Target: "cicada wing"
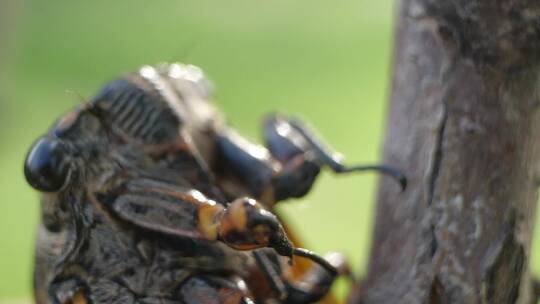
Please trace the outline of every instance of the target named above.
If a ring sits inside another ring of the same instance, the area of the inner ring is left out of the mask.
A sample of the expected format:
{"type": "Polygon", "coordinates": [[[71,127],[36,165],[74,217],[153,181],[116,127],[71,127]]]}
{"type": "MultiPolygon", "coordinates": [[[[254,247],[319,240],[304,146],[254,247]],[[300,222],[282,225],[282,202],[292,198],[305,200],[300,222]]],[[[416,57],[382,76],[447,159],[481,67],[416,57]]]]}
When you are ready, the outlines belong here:
{"type": "Polygon", "coordinates": [[[142,229],[167,235],[191,238],[208,238],[207,227],[211,224],[212,216],[218,213],[223,207],[212,201],[196,190],[183,188],[158,181],[146,179],[136,179],[125,184],[120,194],[114,195],[102,195],[98,197],[99,202],[105,206],[113,214],[120,219],[142,229]]]}

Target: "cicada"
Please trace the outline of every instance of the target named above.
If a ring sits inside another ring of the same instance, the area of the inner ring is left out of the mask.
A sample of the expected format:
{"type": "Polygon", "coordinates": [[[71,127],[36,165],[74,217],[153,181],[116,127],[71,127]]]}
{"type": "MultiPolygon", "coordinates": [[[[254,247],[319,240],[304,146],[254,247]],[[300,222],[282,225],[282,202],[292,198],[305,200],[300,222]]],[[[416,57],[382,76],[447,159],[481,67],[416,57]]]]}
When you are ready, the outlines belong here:
{"type": "Polygon", "coordinates": [[[292,233],[273,211],[276,204],[287,199],[302,197],[309,191],[322,168],[339,173],[376,169],[395,178],[405,187],[405,178],[398,170],[385,166],[346,166],[338,154],[331,151],[300,120],[277,114],[269,115],[264,121],[264,146],[251,143],[229,127],[211,101],[211,85],[198,67],[180,64],[163,64],[143,68],[109,83],[93,98],[83,103],[57,121],[49,131],[34,143],[26,159],[24,170],[28,183],[41,193],[41,222],[38,230],[34,278],[36,303],[190,303],[312,303],[325,298],[336,276],[350,274],[345,258],[338,253],[322,257],[308,250],[297,247],[298,241],[291,238],[292,233]]]}

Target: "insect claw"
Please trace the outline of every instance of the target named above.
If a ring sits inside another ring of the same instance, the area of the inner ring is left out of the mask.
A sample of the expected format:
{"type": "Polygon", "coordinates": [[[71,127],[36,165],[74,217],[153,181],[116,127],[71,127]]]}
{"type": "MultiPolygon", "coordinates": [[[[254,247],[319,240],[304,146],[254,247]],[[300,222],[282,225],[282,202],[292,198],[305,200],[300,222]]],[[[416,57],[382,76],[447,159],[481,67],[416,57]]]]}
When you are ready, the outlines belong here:
{"type": "Polygon", "coordinates": [[[366,166],[352,166],[348,167],[344,166],[339,170],[336,170],[337,173],[343,173],[356,172],[373,170],[378,171],[381,173],[389,176],[396,180],[400,184],[402,192],[406,190],[408,181],[406,176],[399,170],[395,168],[389,166],[383,165],[368,165],[366,166]]]}
{"type": "Polygon", "coordinates": [[[325,269],[333,275],[338,275],[338,271],[332,264],[322,257],[318,255],[314,252],[303,248],[294,248],[293,251],[293,255],[304,257],[309,259],[316,263],[325,269]]]}

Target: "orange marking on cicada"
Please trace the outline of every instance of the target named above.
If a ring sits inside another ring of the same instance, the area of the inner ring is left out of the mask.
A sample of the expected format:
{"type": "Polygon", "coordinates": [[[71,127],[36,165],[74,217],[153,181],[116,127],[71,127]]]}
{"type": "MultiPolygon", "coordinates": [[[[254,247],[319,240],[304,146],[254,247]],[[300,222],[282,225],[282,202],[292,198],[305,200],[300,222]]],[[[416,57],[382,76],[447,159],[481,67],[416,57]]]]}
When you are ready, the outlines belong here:
{"type": "Polygon", "coordinates": [[[222,214],[224,210],[224,207],[220,205],[204,205],[199,208],[198,215],[198,228],[201,233],[206,239],[211,240],[216,240],[218,236],[219,219],[222,214]]]}
{"type": "Polygon", "coordinates": [[[269,244],[269,236],[271,232],[270,231],[268,227],[262,225],[258,225],[252,230],[253,237],[258,244],[269,244]]]}
{"type": "Polygon", "coordinates": [[[79,291],[74,295],[72,300],[71,301],[72,304],[87,304],[88,302],[87,298],[86,297],[83,292],[79,291]]]}
{"type": "MultiPolygon", "coordinates": [[[[233,232],[240,232],[244,231],[247,227],[247,220],[246,209],[244,203],[244,199],[238,199],[229,204],[226,210],[224,211],[219,228],[219,235],[225,238],[233,232]]],[[[253,247],[249,246],[249,248],[257,248],[253,247]]],[[[244,248],[244,246],[241,247],[244,248]]]]}

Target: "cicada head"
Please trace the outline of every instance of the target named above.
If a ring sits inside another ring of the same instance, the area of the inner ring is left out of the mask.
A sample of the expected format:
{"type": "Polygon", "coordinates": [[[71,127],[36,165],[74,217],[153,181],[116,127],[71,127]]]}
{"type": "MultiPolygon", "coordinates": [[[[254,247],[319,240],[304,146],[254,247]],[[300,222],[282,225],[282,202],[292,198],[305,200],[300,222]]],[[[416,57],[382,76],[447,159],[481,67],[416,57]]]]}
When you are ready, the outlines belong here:
{"type": "Polygon", "coordinates": [[[29,152],[25,164],[25,173],[28,183],[37,190],[44,192],[57,192],[74,180],[80,179],[86,184],[93,171],[101,171],[124,154],[129,154],[129,158],[159,158],[166,154],[172,154],[179,150],[186,150],[192,154],[205,153],[212,139],[208,134],[218,117],[217,112],[209,101],[210,85],[200,69],[191,65],[171,64],[163,64],[156,67],[145,66],[136,73],[129,74],[119,79],[110,82],[93,98],[65,116],[44,136],[38,139],[29,152]]]}
{"type": "Polygon", "coordinates": [[[27,182],[35,189],[42,192],[57,192],[65,188],[76,175],[79,166],[83,163],[88,163],[94,160],[98,150],[104,141],[104,131],[99,120],[82,106],[67,114],[52,127],[47,134],[38,138],[31,148],[25,160],[24,171],[27,182]]]}

